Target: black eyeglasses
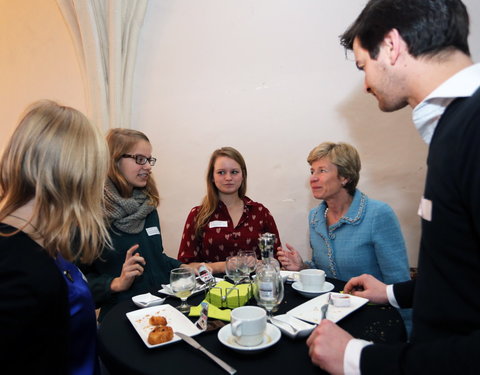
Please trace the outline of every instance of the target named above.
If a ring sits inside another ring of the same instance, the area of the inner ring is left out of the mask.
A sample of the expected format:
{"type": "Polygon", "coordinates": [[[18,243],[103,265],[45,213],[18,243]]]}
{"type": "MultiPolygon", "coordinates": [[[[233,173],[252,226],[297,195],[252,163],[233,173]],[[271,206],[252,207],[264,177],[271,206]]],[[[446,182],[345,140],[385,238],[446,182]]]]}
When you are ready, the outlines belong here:
{"type": "Polygon", "coordinates": [[[156,158],[151,157],[149,158],[143,155],[136,155],[128,154],[124,154],[123,153],[122,158],[130,158],[134,159],[136,163],[140,165],[144,165],[148,162],[151,166],[154,166],[156,162],[156,158]]]}

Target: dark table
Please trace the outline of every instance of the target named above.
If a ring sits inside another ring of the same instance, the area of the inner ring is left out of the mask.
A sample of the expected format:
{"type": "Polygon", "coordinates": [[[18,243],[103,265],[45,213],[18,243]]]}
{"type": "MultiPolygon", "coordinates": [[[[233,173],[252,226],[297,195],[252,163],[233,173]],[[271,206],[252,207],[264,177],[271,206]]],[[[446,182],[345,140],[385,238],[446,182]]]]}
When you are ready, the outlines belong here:
{"type": "MultiPolygon", "coordinates": [[[[152,349],[147,348],[125,315],[128,312],[139,308],[130,301],[124,301],[113,308],[103,319],[98,332],[100,357],[111,375],[122,374],[204,374],[226,374],[226,372],[202,353],[182,341],[152,349]]],[[[235,368],[239,374],[256,373],[284,373],[318,374],[323,372],[311,363],[305,339],[291,339],[283,335],[275,345],[259,353],[238,353],[223,345],[217,338],[217,330],[202,333],[194,337],[200,344],[235,368]]],[[[396,309],[389,306],[366,304],[340,321],[339,325],[355,337],[377,342],[390,343],[404,342],[406,338],[406,331],[400,315],[396,309]]],[[[285,284],[285,297],[276,314],[282,314],[309,300],[296,292],[289,284],[285,284]]],[[[190,305],[200,304],[204,297],[204,293],[189,298],[190,305]]],[[[343,281],[327,279],[335,285],[334,291],[341,291],[345,283],[343,281]]],[[[176,306],[180,301],[170,296],[165,302],[176,306]]],[[[192,318],[193,322],[198,318],[192,318]]]]}

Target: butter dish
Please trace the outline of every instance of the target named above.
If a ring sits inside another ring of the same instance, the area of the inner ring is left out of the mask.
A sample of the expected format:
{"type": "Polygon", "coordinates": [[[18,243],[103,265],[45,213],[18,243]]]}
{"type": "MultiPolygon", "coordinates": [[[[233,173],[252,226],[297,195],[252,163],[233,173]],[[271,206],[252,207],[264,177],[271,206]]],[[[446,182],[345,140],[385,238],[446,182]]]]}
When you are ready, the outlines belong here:
{"type": "Polygon", "coordinates": [[[298,319],[293,316],[285,314],[274,316],[274,320],[271,321],[271,323],[278,327],[282,332],[282,333],[291,338],[302,338],[308,336],[312,332],[316,325],[308,323],[298,319]],[[283,324],[275,322],[277,320],[288,324],[283,324]]]}
{"type": "Polygon", "coordinates": [[[157,296],[155,296],[150,293],[144,293],[146,294],[142,294],[134,296],[132,298],[133,303],[137,306],[142,308],[159,305],[163,304],[165,300],[165,298],[161,298],[157,296]]]}

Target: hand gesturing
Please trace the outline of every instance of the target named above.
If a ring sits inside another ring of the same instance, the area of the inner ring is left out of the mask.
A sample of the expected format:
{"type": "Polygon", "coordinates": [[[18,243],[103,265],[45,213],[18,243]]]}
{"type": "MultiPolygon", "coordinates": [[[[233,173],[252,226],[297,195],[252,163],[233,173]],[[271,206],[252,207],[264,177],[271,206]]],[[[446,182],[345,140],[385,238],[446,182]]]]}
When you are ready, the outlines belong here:
{"type": "Polygon", "coordinates": [[[146,262],[144,258],[138,253],[133,254],[139,247],[139,245],[134,245],[126,252],[125,261],[122,266],[121,275],[113,280],[111,284],[111,290],[115,292],[124,291],[129,289],[133,282],[135,278],[143,274],[144,268],[146,262]]]}

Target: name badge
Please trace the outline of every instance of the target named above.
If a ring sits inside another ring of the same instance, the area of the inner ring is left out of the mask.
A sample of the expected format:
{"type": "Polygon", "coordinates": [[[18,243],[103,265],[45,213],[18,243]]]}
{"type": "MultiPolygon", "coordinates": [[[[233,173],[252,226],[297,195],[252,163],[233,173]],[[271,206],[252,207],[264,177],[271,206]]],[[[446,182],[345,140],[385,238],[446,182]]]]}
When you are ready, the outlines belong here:
{"type": "Polygon", "coordinates": [[[425,197],[422,197],[420,203],[418,211],[418,215],[427,221],[432,221],[432,201],[424,198],[425,197]]]}
{"type": "Polygon", "coordinates": [[[160,231],[159,231],[158,227],[148,227],[150,228],[146,228],[146,233],[147,231],[148,236],[159,235],[160,235],[160,231]]]}
{"type": "Polygon", "coordinates": [[[228,227],[228,222],[226,221],[212,221],[210,222],[209,223],[209,228],[226,227],[228,227]]]}

